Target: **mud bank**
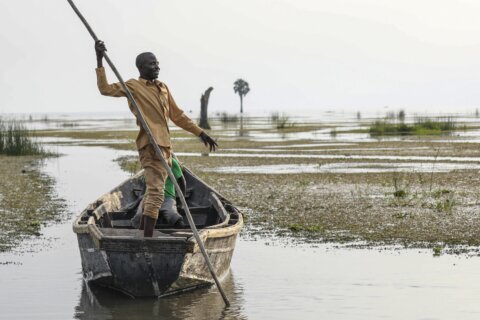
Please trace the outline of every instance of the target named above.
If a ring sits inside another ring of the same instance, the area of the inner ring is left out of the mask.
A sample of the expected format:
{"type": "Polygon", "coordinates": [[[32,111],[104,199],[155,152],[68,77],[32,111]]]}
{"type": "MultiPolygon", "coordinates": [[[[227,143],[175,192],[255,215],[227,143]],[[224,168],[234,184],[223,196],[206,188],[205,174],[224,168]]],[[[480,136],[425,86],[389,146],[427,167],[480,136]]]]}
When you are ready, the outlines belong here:
{"type": "Polygon", "coordinates": [[[0,156],[0,196],[0,209],[2,218],[0,221],[0,252],[11,249],[20,243],[24,238],[35,237],[40,236],[42,227],[51,222],[60,221],[65,217],[65,205],[63,201],[57,197],[54,185],[54,180],[47,175],[40,172],[42,165],[42,158],[38,157],[20,156],[0,156]]]}

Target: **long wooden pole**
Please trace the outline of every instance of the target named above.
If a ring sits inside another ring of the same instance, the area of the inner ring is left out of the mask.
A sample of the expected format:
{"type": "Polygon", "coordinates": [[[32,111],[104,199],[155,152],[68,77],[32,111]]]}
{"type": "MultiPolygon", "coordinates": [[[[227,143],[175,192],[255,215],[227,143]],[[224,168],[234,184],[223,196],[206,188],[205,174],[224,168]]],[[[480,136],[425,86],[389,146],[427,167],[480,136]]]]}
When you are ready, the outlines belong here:
{"type": "MultiPolygon", "coordinates": [[[[222,288],[219,280],[214,270],[209,258],[202,240],[199,235],[185,199],[181,190],[175,178],[171,169],[163,156],[159,147],[153,135],[151,130],[146,122],[143,114],[141,110],[138,106],[133,96],[129,90],[120,74],[106,52],[104,52],[104,58],[115,74],[125,91],[128,98],[137,114],[137,117],[146,133],[150,142],[154,148],[157,156],[162,163],[175,187],[176,192],[180,199],[183,207],[185,210],[188,222],[203,255],[210,272],[221,294],[226,306],[229,307],[230,305],[225,293],[222,288]]],[[[98,39],[95,33],[81,13],[73,2],[72,0],[67,0],[77,15],[83,23],[94,40],[97,41],[98,39]]]]}

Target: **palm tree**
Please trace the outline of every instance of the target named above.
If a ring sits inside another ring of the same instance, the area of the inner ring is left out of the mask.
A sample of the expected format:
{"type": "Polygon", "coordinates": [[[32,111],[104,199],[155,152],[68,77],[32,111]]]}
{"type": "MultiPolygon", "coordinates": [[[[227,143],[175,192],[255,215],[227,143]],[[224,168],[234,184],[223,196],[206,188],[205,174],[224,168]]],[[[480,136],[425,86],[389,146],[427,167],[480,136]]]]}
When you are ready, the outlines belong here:
{"type": "Polygon", "coordinates": [[[240,97],[241,109],[240,111],[242,115],[243,113],[243,98],[250,90],[248,82],[244,81],[243,79],[239,79],[234,82],[234,92],[239,94],[240,97]]]}

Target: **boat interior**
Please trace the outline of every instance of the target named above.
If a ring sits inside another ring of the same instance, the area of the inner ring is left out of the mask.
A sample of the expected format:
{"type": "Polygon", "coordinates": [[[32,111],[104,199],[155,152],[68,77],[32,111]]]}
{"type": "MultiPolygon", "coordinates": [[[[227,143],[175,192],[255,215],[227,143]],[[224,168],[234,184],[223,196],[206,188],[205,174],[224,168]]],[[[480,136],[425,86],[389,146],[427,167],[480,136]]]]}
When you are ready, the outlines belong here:
{"type": "MultiPolygon", "coordinates": [[[[101,229],[104,234],[119,235],[119,233],[128,234],[128,230],[136,230],[132,221],[135,216],[140,205],[145,191],[145,180],[142,174],[137,175],[111,191],[111,194],[120,191],[122,195],[122,199],[117,206],[107,205],[104,196],[88,209],[84,211],[78,223],[81,224],[86,224],[91,217],[95,217],[95,224],[101,229]]],[[[187,187],[185,198],[191,214],[197,229],[210,229],[227,227],[236,224],[239,219],[239,212],[231,203],[207,185],[187,169],[183,167],[183,171],[187,187]]],[[[165,234],[182,231],[180,229],[176,229],[159,216],[155,229],[165,234]]],[[[180,204],[181,202],[177,196],[177,211],[182,216],[186,226],[184,231],[190,231],[185,211],[180,204]]]]}

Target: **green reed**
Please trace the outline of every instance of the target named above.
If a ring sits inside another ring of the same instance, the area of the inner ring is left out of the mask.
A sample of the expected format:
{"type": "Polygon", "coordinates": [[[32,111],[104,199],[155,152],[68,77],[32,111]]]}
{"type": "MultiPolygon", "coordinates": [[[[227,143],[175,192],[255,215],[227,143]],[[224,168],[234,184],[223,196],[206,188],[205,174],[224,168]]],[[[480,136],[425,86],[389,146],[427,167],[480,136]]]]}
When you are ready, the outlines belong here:
{"type": "Polygon", "coordinates": [[[45,152],[41,145],[32,136],[31,131],[26,128],[24,124],[14,120],[6,121],[0,118],[0,154],[17,156],[20,155],[36,155],[45,154],[45,152]]]}

